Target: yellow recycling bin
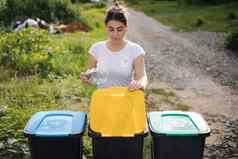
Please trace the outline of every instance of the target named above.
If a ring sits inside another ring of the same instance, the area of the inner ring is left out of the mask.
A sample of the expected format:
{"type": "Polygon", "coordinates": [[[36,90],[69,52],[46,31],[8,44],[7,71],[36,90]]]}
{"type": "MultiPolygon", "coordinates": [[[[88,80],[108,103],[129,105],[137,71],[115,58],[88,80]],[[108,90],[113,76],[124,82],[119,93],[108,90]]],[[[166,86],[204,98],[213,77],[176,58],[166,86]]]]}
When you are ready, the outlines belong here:
{"type": "Polygon", "coordinates": [[[90,126],[91,130],[101,134],[101,136],[120,136],[120,137],[124,136],[126,137],[133,136],[136,134],[143,133],[146,127],[146,116],[144,100],[144,93],[141,91],[136,91],[132,92],[128,91],[128,88],[124,87],[111,87],[113,88],[100,89],[96,90],[93,94],[91,101],[90,110],[90,126]]]}
{"type": "Polygon", "coordinates": [[[109,87],[111,88],[98,89],[94,92],[91,99],[90,108],[89,135],[94,140],[92,140],[94,159],[122,159],[129,159],[133,158],[142,159],[143,149],[143,141],[145,134],[147,134],[146,114],[145,110],[144,95],[143,91],[139,90],[130,92],[127,87],[109,87]]]}

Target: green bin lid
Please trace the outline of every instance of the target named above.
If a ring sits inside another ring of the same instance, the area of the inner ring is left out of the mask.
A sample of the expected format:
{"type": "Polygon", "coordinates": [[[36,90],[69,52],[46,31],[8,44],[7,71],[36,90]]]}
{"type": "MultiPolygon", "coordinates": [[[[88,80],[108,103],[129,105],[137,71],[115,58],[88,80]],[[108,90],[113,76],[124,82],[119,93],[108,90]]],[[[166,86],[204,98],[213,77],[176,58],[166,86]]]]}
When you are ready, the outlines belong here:
{"type": "Polygon", "coordinates": [[[159,135],[176,136],[190,136],[206,134],[210,134],[210,129],[206,122],[202,117],[200,114],[193,112],[171,111],[164,111],[162,112],[152,112],[148,113],[148,117],[149,127],[152,133],[159,135]]]}

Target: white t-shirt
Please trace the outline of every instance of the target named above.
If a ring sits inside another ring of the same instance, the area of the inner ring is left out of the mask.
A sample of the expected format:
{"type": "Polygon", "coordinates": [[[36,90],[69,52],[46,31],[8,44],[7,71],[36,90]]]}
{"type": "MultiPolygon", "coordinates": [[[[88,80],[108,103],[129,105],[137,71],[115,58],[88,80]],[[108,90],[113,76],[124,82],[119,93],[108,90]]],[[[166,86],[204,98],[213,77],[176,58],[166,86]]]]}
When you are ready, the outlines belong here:
{"type": "Polygon", "coordinates": [[[107,46],[105,41],[101,41],[93,44],[89,50],[89,53],[96,58],[97,62],[96,71],[95,77],[97,86],[99,88],[103,88],[117,86],[128,86],[131,81],[133,78],[133,61],[140,55],[145,55],[145,52],[143,48],[139,45],[128,40],[127,40],[125,46],[120,50],[116,52],[112,52],[107,46]]]}

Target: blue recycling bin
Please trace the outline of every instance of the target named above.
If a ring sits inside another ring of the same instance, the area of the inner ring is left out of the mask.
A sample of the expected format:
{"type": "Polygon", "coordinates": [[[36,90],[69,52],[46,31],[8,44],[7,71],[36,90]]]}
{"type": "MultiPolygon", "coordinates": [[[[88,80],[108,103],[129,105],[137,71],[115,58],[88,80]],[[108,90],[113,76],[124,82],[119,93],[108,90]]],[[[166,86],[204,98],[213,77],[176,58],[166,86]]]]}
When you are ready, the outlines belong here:
{"type": "Polygon", "coordinates": [[[206,136],[207,138],[210,134],[210,129],[206,122],[200,114],[194,112],[172,111],[165,111],[163,112],[152,112],[148,113],[147,118],[148,116],[149,129],[152,136],[152,159],[203,159],[203,154],[206,136]]]}
{"type": "Polygon", "coordinates": [[[82,159],[82,151],[83,147],[82,138],[86,123],[86,118],[87,118],[86,114],[82,112],[62,111],[48,111],[44,112],[39,112],[33,115],[29,121],[24,129],[24,134],[28,139],[30,148],[31,158],[34,159],[82,159]]]}

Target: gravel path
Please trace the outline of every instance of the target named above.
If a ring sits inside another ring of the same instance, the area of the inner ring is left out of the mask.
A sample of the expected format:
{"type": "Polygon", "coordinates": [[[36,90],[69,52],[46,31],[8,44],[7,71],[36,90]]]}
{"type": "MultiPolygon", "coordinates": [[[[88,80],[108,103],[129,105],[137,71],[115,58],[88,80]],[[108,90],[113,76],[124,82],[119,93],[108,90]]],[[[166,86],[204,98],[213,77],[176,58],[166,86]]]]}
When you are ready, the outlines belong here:
{"type": "Polygon", "coordinates": [[[238,132],[233,130],[238,129],[237,123],[238,115],[238,94],[236,90],[230,88],[238,88],[238,58],[230,51],[223,49],[224,35],[220,33],[202,32],[198,32],[180,33],[172,31],[169,27],[163,25],[153,19],[146,16],[142,13],[129,9],[129,31],[127,37],[131,40],[141,44],[147,52],[146,59],[146,67],[150,82],[149,87],[153,89],[160,87],[160,83],[164,82],[172,87],[175,91],[177,96],[183,101],[188,102],[192,105],[191,111],[195,111],[204,115],[213,131],[211,137],[208,138],[207,143],[207,148],[205,152],[206,158],[233,158],[231,159],[237,158],[237,140],[238,132]],[[234,142],[230,147],[231,151],[225,151],[224,145],[229,137],[234,142]],[[232,134],[226,134],[229,130],[232,134]],[[214,148],[218,151],[213,152],[214,148]]]}

